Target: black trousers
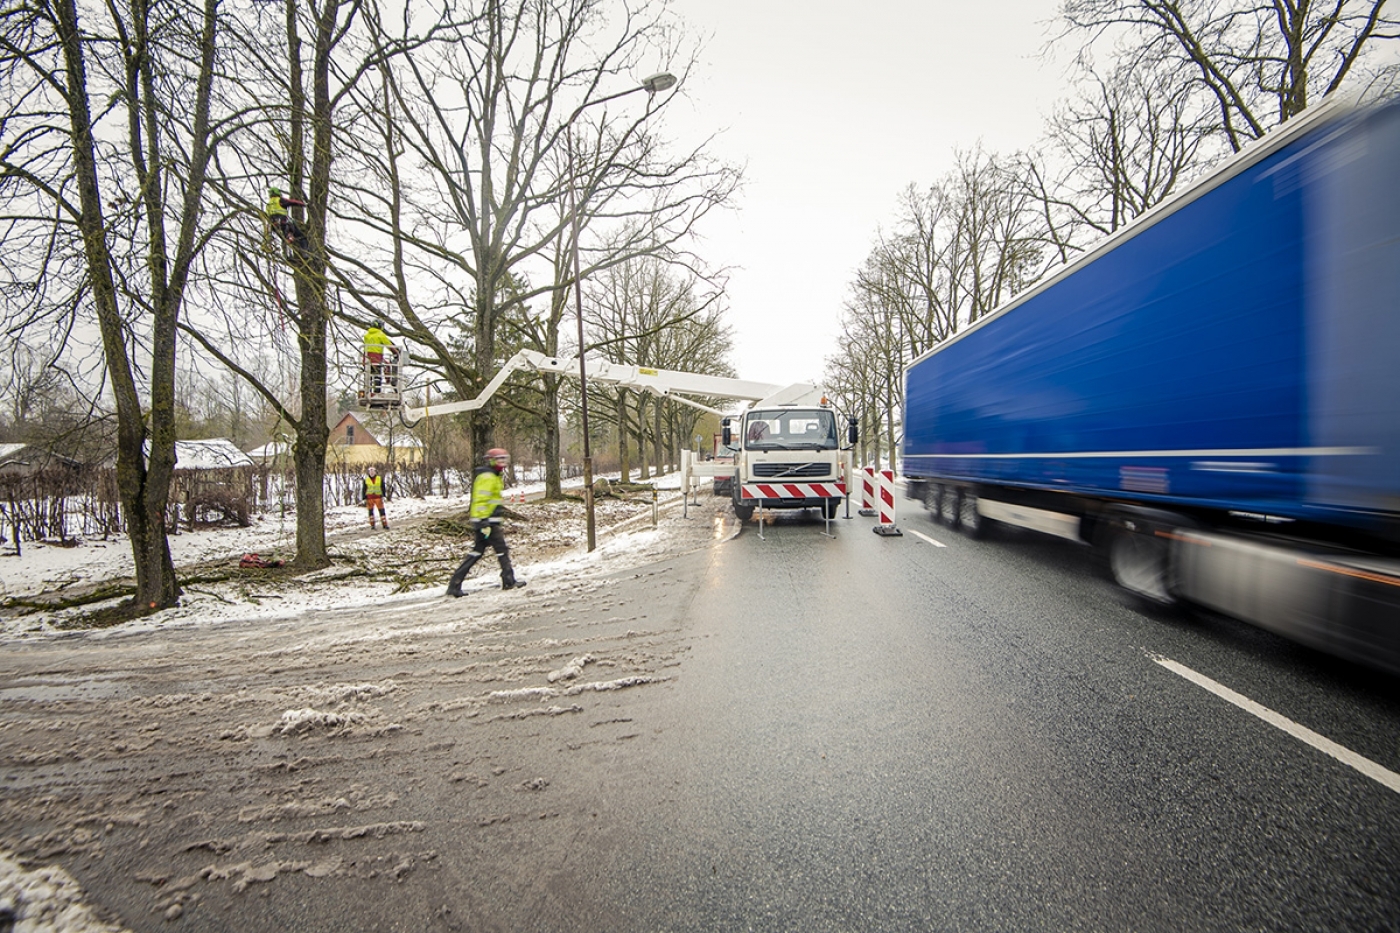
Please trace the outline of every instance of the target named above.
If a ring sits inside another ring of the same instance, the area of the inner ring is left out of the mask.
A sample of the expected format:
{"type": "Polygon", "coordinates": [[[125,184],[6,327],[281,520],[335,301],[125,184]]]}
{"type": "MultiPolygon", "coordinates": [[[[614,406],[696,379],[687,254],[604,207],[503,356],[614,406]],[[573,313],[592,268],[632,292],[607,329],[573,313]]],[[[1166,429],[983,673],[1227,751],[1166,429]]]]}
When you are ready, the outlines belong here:
{"type": "Polygon", "coordinates": [[[503,531],[500,524],[487,521],[478,525],[470,552],[454,573],[448,585],[448,592],[458,592],[471,569],[489,547],[495,550],[500,568],[503,587],[508,588],[515,586],[515,577],[503,531]]]}
{"type": "Polygon", "coordinates": [[[273,225],[278,231],[284,240],[291,244],[296,251],[303,253],[309,252],[309,242],[304,232],[296,222],[288,217],[279,216],[273,219],[273,225]]]}

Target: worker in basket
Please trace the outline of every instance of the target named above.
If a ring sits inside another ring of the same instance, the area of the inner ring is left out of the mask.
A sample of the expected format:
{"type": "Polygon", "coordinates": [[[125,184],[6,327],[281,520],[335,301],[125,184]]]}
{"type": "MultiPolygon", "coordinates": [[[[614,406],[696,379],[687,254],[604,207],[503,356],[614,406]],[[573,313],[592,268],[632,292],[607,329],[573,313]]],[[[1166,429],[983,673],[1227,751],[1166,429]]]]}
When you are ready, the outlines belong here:
{"type": "Polygon", "coordinates": [[[502,588],[507,590],[524,586],[526,582],[515,577],[501,523],[501,514],[503,483],[502,475],[509,461],[508,451],[500,448],[492,448],[487,452],[486,465],[478,470],[473,483],[470,516],[474,530],[474,538],[470,552],[452,576],[447,588],[447,596],[462,597],[462,585],[473,566],[484,554],[488,545],[496,551],[501,573],[502,588]]]}
{"type": "Polygon", "coordinates": [[[289,208],[306,206],[306,202],[300,199],[284,196],[279,188],[272,186],[269,190],[269,198],[265,210],[270,227],[276,232],[281,239],[299,253],[309,253],[309,242],[302,228],[290,215],[289,208]]]}
{"type": "Polygon", "coordinates": [[[370,379],[370,390],[375,394],[380,394],[386,383],[391,391],[397,388],[398,351],[384,330],[382,321],[375,319],[364,335],[364,355],[370,379]]]}

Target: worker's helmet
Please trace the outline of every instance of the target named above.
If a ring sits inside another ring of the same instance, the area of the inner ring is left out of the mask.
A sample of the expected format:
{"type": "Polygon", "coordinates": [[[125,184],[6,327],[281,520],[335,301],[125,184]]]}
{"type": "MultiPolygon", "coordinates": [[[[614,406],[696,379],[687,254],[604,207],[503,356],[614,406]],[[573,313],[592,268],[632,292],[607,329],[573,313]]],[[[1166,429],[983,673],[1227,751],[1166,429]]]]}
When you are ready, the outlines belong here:
{"type": "Polygon", "coordinates": [[[384,321],[380,319],[376,319],[372,321],[372,328],[383,330],[384,326],[384,321]]]}
{"type": "Polygon", "coordinates": [[[509,454],[505,449],[499,448],[493,448],[487,451],[486,458],[488,461],[509,460],[509,454]]]}
{"type": "Polygon", "coordinates": [[[280,196],[281,192],[280,188],[276,187],[272,187],[269,189],[271,195],[276,196],[280,196]]]}
{"type": "Polygon", "coordinates": [[[370,466],[367,470],[368,475],[372,476],[376,475],[376,469],[374,466],[370,466]]]}

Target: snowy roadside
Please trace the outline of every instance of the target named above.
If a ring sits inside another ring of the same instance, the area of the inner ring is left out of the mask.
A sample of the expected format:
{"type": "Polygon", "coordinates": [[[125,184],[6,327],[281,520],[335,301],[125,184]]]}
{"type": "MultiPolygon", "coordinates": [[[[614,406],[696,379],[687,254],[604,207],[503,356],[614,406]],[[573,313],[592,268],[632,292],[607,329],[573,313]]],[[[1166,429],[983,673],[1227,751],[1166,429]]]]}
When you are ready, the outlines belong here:
{"type": "MultiPolygon", "coordinates": [[[[251,551],[269,559],[289,560],[295,552],[295,516],[260,518],[247,527],[187,530],[169,538],[183,590],[180,606],[116,627],[115,635],[180,625],[203,625],[235,620],[284,618],[312,611],[413,602],[442,591],[448,576],[468,550],[470,539],[448,523],[465,517],[470,495],[448,497],[398,498],[387,504],[391,530],[369,530],[363,508],[348,505],[326,511],[326,533],[333,564],[324,570],[295,575],[285,570],[240,570],[240,556],[251,551]]],[[[591,555],[584,550],[585,520],[581,502],[538,502],[539,486],[518,486],[507,490],[508,507],[519,517],[504,526],[519,576],[537,585],[605,566],[617,569],[698,546],[683,527],[665,521],[652,528],[653,498],[647,493],[634,493],[597,501],[598,548],[591,555]]],[[[120,599],[73,608],[36,608],[33,603],[131,579],[133,558],[125,538],[62,547],[43,543],[26,544],[21,555],[0,557],[0,640],[45,637],[83,627],[84,615],[120,599]]],[[[680,511],[679,476],[672,472],[657,482],[657,518],[680,511]]],[[[498,587],[495,564],[489,554],[464,587],[468,594],[498,587]]]]}
{"type": "MultiPolygon", "coordinates": [[[[466,498],[391,502],[392,531],[370,532],[359,508],[337,509],[326,518],[335,564],[325,571],[294,576],[232,569],[225,579],[186,585],[182,606],[107,630],[64,631],[68,611],[29,612],[0,620],[0,644],[9,643],[0,759],[24,785],[6,785],[13,797],[0,810],[0,930],[128,933],[115,916],[143,930],[194,914],[218,929],[218,904],[237,904],[245,886],[349,877],[377,857],[406,868],[440,864],[442,847],[405,849],[400,840],[426,838],[439,826],[431,810],[411,806],[414,783],[428,781],[474,809],[477,829],[508,822],[518,801],[548,784],[548,744],[530,752],[531,722],[542,715],[580,732],[565,748],[598,742],[612,728],[619,746],[631,738],[630,714],[604,711],[585,721],[584,709],[667,680],[677,653],[653,599],[614,596],[619,573],[726,540],[739,528],[723,500],[705,496],[683,516],[678,489],[660,491],[655,529],[650,494],[598,501],[599,548],[584,551],[581,503],[514,502],[509,535],[527,599],[499,591],[493,560],[469,578],[466,601],[443,598],[443,581],[466,551],[466,539],[432,533],[433,522],[465,512],[466,498]],[[343,827],[341,814],[383,810],[383,820],[343,827]],[[310,861],[275,854],[305,836],[310,861]],[[205,851],[214,826],[237,846],[226,860],[222,842],[205,851]],[[286,821],[327,823],[313,831],[288,834],[286,821]],[[191,859],[211,862],[193,874],[168,874],[191,859]],[[492,737],[514,734],[523,740],[499,746],[492,737]],[[301,767],[321,776],[308,784],[301,767]],[[410,761],[422,770],[405,778],[410,761]]],[[[87,586],[131,573],[125,542],[68,549],[26,547],[24,558],[0,558],[6,595],[87,586]]],[[[290,557],[290,531],[283,551],[279,526],[264,521],[251,528],[184,533],[171,540],[182,576],[207,564],[234,565],[245,550],[290,557]]]]}

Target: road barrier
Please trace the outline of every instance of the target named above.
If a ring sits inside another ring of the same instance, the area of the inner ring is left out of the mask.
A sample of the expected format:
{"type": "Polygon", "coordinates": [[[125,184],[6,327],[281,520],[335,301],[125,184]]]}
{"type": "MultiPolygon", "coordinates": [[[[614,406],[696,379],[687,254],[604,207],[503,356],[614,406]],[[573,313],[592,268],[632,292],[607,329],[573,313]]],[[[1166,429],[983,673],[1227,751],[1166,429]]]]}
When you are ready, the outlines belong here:
{"type": "Polygon", "coordinates": [[[863,471],[861,515],[875,515],[878,508],[879,522],[872,530],[877,534],[885,536],[899,536],[903,535],[896,525],[896,504],[894,474],[892,469],[881,470],[875,467],[865,467],[863,471]]]}

